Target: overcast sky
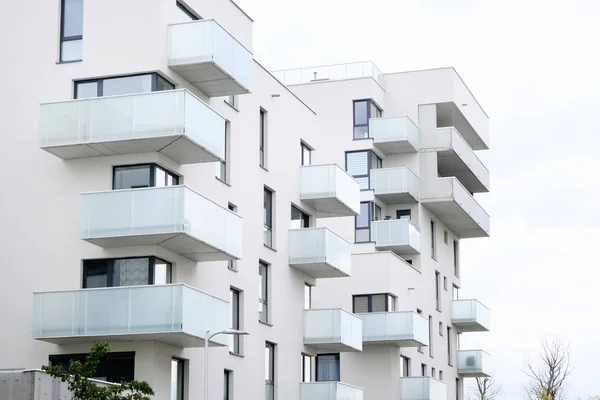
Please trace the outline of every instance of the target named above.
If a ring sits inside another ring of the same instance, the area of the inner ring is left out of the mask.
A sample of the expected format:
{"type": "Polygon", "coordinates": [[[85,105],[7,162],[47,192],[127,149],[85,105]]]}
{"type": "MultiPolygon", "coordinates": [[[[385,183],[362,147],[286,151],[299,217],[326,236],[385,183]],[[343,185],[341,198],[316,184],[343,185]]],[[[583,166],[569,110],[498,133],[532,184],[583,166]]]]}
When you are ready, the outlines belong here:
{"type": "Polygon", "coordinates": [[[561,336],[571,343],[574,372],[569,382],[569,398],[600,393],[600,316],[599,312],[600,293],[598,249],[600,245],[600,203],[597,186],[600,182],[600,160],[597,154],[600,143],[600,2],[596,0],[541,1],[535,0],[301,0],[235,0],[254,20],[254,56],[269,70],[371,60],[385,73],[437,67],[454,66],[490,117],[491,150],[478,153],[492,174],[492,192],[475,197],[492,216],[492,237],[488,239],[470,239],[462,242],[462,298],[477,297],[492,310],[492,332],[463,335],[462,348],[484,348],[493,355],[495,375],[503,385],[505,399],[523,399],[523,357],[536,355],[542,335],[561,336]]]}

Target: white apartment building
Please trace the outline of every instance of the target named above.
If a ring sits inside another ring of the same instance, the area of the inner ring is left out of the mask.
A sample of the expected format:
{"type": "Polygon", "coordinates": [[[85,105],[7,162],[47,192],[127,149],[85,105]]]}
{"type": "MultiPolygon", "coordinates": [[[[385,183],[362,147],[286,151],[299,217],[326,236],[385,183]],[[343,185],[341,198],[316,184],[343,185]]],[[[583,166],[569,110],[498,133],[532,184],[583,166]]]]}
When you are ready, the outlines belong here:
{"type": "Polygon", "coordinates": [[[5,144],[0,159],[6,181],[0,202],[4,279],[0,280],[2,323],[0,327],[0,400],[26,400],[15,388],[34,379],[38,393],[50,383],[41,373],[21,371],[81,358],[97,340],[111,342],[111,352],[97,371],[98,379],[111,382],[132,378],[149,381],[159,400],[203,400],[204,374],[209,373],[209,399],[346,400],[454,400],[463,397],[464,379],[490,374],[488,355],[484,350],[460,348],[460,333],[489,330],[489,311],[477,299],[460,299],[460,240],[490,236],[489,216],[473,196],[489,190],[489,172],[474,153],[489,148],[488,117],[453,68],[384,74],[371,62],[270,72],[252,58],[252,20],[230,0],[33,1],[6,4],[12,18],[1,27],[10,56],[0,67],[5,80],[0,96],[5,144]],[[205,335],[230,328],[250,332],[248,336],[216,335],[209,340],[209,369],[204,368],[205,335]]]}

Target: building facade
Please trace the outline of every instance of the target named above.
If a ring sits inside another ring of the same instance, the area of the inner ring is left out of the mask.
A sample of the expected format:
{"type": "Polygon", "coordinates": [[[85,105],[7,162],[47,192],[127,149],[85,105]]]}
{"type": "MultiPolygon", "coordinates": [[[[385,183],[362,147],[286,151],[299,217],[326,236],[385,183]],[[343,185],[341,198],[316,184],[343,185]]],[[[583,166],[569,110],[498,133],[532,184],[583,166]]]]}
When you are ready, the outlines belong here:
{"type": "Polygon", "coordinates": [[[0,67],[8,79],[0,98],[3,110],[15,110],[6,116],[3,133],[6,143],[0,162],[10,173],[1,200],[0,226],[6,279],[0,280],[3,321],[0,370],[17,370],[67,362],[85,354],[95,340],[111,342],[111,351],[95,377],[110,382],[133,378],[150,382],[158,399],[202,399],[204,375],[209,372],[209,399],[406,399],[460,399],[465,378],[488,375],[487,352],[460,348],[459,333],[489,330],[489,311],[475,299],[460,299],[460,239],[490,236],[489,217],[472,195],[489,191],[489,173],[474,151],[488,149],[488,117],[453,68],[382,74],[372,62],[269,72],[252,57],[252,20],[230,0],[154,0],[106,1],[65,0],[35,3],[36,13],[27,13],[31,3],[10,3],[11,15],[31,15],[27,25],[15,18],[3,26],[5,36],[20,38],[7,46],[13,60],[0,67]],[[209,339],[209,369],[204,371],[205,339],[228,328],[250,332],[245,336],[219,334],[209,339]]]}

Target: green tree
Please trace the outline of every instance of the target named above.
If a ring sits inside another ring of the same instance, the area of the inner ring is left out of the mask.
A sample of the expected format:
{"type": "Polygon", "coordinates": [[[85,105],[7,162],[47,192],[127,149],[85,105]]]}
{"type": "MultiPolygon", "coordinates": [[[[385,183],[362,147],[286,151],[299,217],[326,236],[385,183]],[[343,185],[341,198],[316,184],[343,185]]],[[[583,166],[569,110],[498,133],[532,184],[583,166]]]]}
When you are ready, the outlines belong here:
{"type": "Polygon", "coordinates": [[[146,381],[139,382],[135,380],[107,386],[98,386],[90,379],[94,376],[101,361],[110,348],[110,344],[103,342],[96,342],[92,347],[84,362],[70,360],[69,371],[65,370],[62,365],[52,366],[43,366],[41,369],[51,376],[60,380],[68,384],[68,388],[73,394],[73,400],[150,400],[150,396],[154,395],[154,391],[146,381]]]}

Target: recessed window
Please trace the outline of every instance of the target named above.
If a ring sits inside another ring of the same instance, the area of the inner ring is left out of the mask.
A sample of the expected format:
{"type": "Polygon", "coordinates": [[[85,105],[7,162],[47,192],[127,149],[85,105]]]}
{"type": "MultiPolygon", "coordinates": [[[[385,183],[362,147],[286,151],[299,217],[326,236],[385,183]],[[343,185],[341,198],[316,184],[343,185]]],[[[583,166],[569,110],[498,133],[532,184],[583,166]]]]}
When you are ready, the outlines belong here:
{"type": "Polygon", "coordinates": [[[443,282],[444,290],[447,291],[448,291],[448,282],[447,277],[444,276],[443,278],[443,282]]]}
{"type": "Polygon", "coordinates": [[[355,217],[355,243],[371,242],[371,221],[381,220],[382,211],[380,207],[374,203],[370,202],[362,202],[360,205],[360,214],[355,217]]]}
{"type": "Polygon", "coordinates": [[[321,354],[317,355],[316,360],[316,381],[320,382],[323,381],[340,381],[340,356],[338,352],[334,354],[321,354]]]}
{"type": "Polygon", "coordinates": [[[229,95],[225,100],[225,102],[235,109],[237,110],[237,104],[238,100],[237,95],[229,95]]]}
{"type": "Polygon", "coordinates": [[[265,323],[269,322],[268,314],[269,310],[268,300],[269,286],[269,278],[268,274],[269,270],[269,266],[263,262],[259,262],[259,273],[258,286],[259,300],[258,298],[259,306],[259,321],[265,323]]]}
{"type": "Polygon", "coordinates": [[[433,338],[434,334],[433,333],[434,329],[433,322],[433,318],[430,314],[429,319],[429,347],[428,345],[429,351],[429,356],[433,358],[433,338]]]}
{"type": "Polygon", "coordinates": [[[171,364],[171,400],[184,400],[184,373],[185,361],[180,359],[173,358],[171,364]]]}
{"type": "Polygon", "coordinates": [[[224,383],[223,394],[224,392],[223,399],[226,400],[232,400],[233,398],[232,394],[233,390],[233,371],[229,370],[224,370],[224,378],[223,385],[224,383]]]}
{"type": "Polygon", "coordinates": [[[175,89],[174,85],[157,73],[143,74],[119,77],[103,78],[91,80],[75,81],[74,99],[94,98],[98,97],[152,92],[175,89]]]}
{"type": "Polygon", "coordinates": [[[83,25],[83,0],[61,0],[61,20],[60,43],[60,62],[78,61],[82,60],[83,25]]]}
{"type": "Polygon", "coordinates": [[[443,328],[443,323],[441,322],[439,322],[439,335],[442,336],[443,336],[444,326],[443,328]]]}
{"type": "Polygon", "coordinates": [[[353,295],[353,313],[390,312],[395,311],[395,297],[388,294],[371,294],[367,295],[353,295]]]}
{"type": "Polygon", "coordinates": [[[346,171],[359,182],[361,190],[370,190],[370,173],[371,169],[382,169],[382,159],[373,152],[369,150],[370,151],[358,151],[346,152],[346,171]]]}
{"type": "Polygon", "coordinates": [[[436,376],[436,370],[433,366],[431,369],[431,378],[432,376],[435,380],[436,376]]]}
{"type": "MultiPolygon", "coordinates": [[[[130,381],[134,379],[135,361],[135,352],[108,352],[103,358],[97,368],[95,374],[92,378],[115,383],[119,383],[122,381],[130,381]]],[[[64,369],[69,371],[70,360],[84,362],[88,354],[71,354],[49,355],[49,365],[54,366],[61,365],[64,369]]]]}
{"type": "Polygon", "coordinates": [[[444,243],[446,244],[450,243],[447,241],[449,240],[448,237],[448,233],[445,229],[444,232],[444,243]]]}
{"type": "Polygon", "coordinates": [[[259,117],[259,154],[260,156],[259,161],[259,165],[263,167],[267,166],[266,158],[267,160],[267,112],[261,107],[259,117]]]}
{"type": "Polygon", "coordinates": [[[423,363],[421,365],[421,375],[422,377],[426,377],[427,375],[427,365],[423,363]]]}
{"type": "Polygon", "coordinates": [[[448,363],[451,367],[452,365],[452,328],[448,326],[447,329],[447,349],[448,363]]]}
{"type": "MultiPolygon", "coordinates": [[[[237,271],[237,264],[235,260],[228,260],[227,263],[228,269],[233,271],[237,271]]],[[[233,212],[237,213],[237,206],[231,203],[228,203],[228,209],[233,212]]]]}
{"type": "MultiPolygon", "coordinates": [[[[416,310],[417,314],[422,316],[423,315],[423,311],[422,310],[417,308],[416,310]]],[[[424,347],[420,346],[416,349],[421,353],[423,353],[423,348],[424,347]]],[[[423,376],[425,376],[424,374],[423,376]]]]}
{"type": "Polygon", "coordinates": [[[275,344],[266,341],[265,346],[265,400],[273,400],[274,398],[275,370],[275,344]]]}
{"type": "Polygon", "coordinates": [[[154,257],[140,257],[136,258],[85,260],[83,262],[83,277],[82,288],[86,289],[91,288],[100,288],[124,286],[150,285],[154,284],[158,285],[171,283],[171,264],[161,259],[154,257]]]}
{"type": "Polygon", "coordinates": [[[309,147],[303,142],[301,142],[301,164],[302,166],[306,166],[311,165],[312,159],[311,161],[312,155],[312,149],[309,147]]]}
{"type": "Polygon", "coordinates": [[[459,298],[459,287],[458,287],[455,285],[453,285],[452,288],[452,299],[454,300],[458,300],[459,298]]]}
{"type": "Polygon", "coordinates": [[[403,209],[401,210],[396,210],[396,218],[399,219],[406,219],[410,220],[411,218],[411,210],[409,209],[403,209]]]}
{"type": "Polygon", "coordinates": [[[435,260],[436,258],[436,222],[432,220],[430,222],[430,233],[431,253],[431,258],[435,260]]]}
{"type": "Polygon", "coordinates": [[[194,21],[199,19],[188,7],[179,2],[176,2],[176,23],[181,23],[194,21]]]}
{"type": "Polygon", "coordinates": [[[411,362],[410,358],[403,356],[401,356],[400,369],[400,376],[403,377],[409,377],[411,376],[410,372],[411,362]]]}
{"type": "Polygon", "coordinates": [[[442,372],[440,369],[439,374],[439,380],[442,381],[444,380],[443,370],[442,372]]]}
{"type": "Polygon", "coordinates": [[[273,192],[265,187],[264,190],[264,201],[263,236],[263,242],[265,246],[272,248],[273,246],[273,192]]]}
{"type": "MultiPolygon", "coordinates": [[[[240,318],[241,312],[240,308],[241,302],[240,303],[241,293],[238,289],[230,288],[230,294],[231,328],[237,330],[241,330],[241,322],[240,318]]],[[[229,335],[230,342],[229,349],[231,353],[238,354],[242,354],[241,349],[240,341],[242,336],[238,335],[229,335]]]]}
{"type": "Polygon", "coordinates": [[[304,292],[304,309],[307,310],[311,309],[312,301],[312,286],[307,283],[305,283],[304,292]]]}
{"type": "Polygon", "coordinates": [[[372,100],[356,100],[353,104],[353,113],[354,139],[365,139],[370,137],[369,132],[369,118],[380,118],[382,115],[382,111],[375,104],[372,100]]]}
{"type": "Polygon", "coordinates": [[[305,213],[296,207],[292,205],[291,208],[291,224],[290,228],[295,229],[308,228],[310,219],[309,215],[305,213]]]}
{"type": "Polygon", "coordinates": [[[441,311],[441,293],[440,276],[441,278],[440,272],[436,271],[435,272],[435,280],[436,300],[436,307],[437,311],[441,311]]]}
{"type": "Polygon", "coordinates": [[[311,382],[312,378],[312,357],[303,353],[301,355],[301,382],[305,383],[307,382],[311,382]]]}
{"type": "Polygon", "coordinates": [[[223,159],[217,165],[218,170],[217,173],[217,177],[222,181],[228,183],[229,181],[229,173],[228,162],[230,155],[230,131],[231,125],[229,121],[226,121],[225,126],[225,133],[224,138],[225,142],[224,146],[225,152],[223,159]]]}
{"type": "Polygon", "coordinates": [[[459,243],[456,239],[453,242],[453,256],[454,274],[456,277],[460,277],[459,258],[459,243]]]}
{"type": "Polygon", "coordinates": [[[139,164],[141,165],[117,166],[113,168],[113,190],[129,189],[153,187],[162,187],[179,185],[180,177],[156,164],[139,164]]]}

